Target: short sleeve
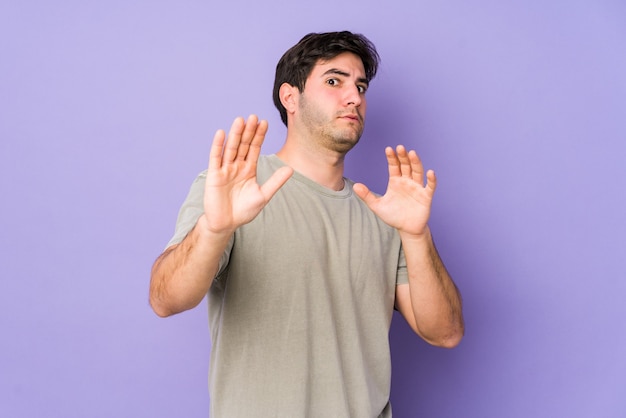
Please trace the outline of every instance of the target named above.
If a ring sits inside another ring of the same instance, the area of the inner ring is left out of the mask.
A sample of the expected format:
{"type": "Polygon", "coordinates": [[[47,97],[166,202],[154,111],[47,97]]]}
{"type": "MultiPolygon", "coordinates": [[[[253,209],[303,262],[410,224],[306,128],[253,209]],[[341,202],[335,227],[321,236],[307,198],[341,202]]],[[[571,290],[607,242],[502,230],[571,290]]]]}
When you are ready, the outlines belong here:
{"type": "MultiPolygon", "coordinates": [[[[193,229],[201,215],[204,213],[204,205],[203,201],[204,195],[204,190],[206,179],[206,170],[198,175],[192,184],[185,200],[179,211],[174,234],[168,243],[166,248],[178,243],[182,242],[189,232],[193,229]]],[[[218,271],[218,276],[223,272],[228,263],[230,258],[230,254],[234,241],[234,236],[231,236],[228,244],[220,259],[218,271]]]]}
{"type": "Polygon", "coordinates": [[[203,199],[204,191],[204,187],[206,179],[206,171],[202,171],[196,178],[192,184],[185,200],[179,211],[174,235],[167,244],[166,248],[172,245],[180,243],[193,228],[204,211],[203,199]]]}
{"type": "Polygon", "coordinates": [[[405,255],[402,246],[400,248],[400,252],[398,261],[398,265],[396,277],[396,285],[408,284],[408,275],[407,271],[405,255]]]}

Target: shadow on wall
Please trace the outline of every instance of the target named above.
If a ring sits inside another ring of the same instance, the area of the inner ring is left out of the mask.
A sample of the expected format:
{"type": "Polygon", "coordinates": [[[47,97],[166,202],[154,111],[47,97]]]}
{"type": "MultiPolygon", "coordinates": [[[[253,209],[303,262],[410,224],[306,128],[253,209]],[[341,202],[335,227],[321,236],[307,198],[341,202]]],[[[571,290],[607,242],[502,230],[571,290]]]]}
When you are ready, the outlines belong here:
{"type": "Polygon", "coordinates": [[[408,115],[399,114],[404,110],[393,108],[391,97],[395,94],[377,94],[373,91],[368,94],[368,104],[365,128],[363,135],[356,147],[350,151],[346,158],[345,165],[347,177],[355,181],[363,183],[376,193],[383,194],[386,189],[388,177],[387,163],[384,151],[386,146],[394,147],[401,142],[398,138],[403,125],[400,121],[408,115]]]}
{"type": "MultiPolygon", "coordinates": [[[[467,393],[476,393],[478,386],[483,394],[502,390],[499,362],[506,361],[511,351],[492,343],[494,334],[510,329],[503,324],[514,322],[510,317],[514,302],[506,279],[513,255],[506,252],[506,245],[497,245],[510,240],[505,231],[480,228],[492,222],[476,203],[465,202],[467,191],[460,192],[454,188],[456,183],[464,185],[472,179],[465,178],[460,181],[448,181],[448,190],[438,190],[429,223],[433,232],[438,250],[463,296],[466,334],[460,345],[450,350],[430,346],[414,334],[399,313],[394,313],[390,336],[393,367],[392,378],[392,403],[395,418],[469,416],[467,408],[476,400],[465,399],[467,393]]],[[[377,85],[376,91],[386,92],[369,95],[366,130],[359,144],[346,158],[346,175],[356,181],[363,182],[375,192],[381,194],[385,192],[389,173],[383,148],[400,144],[417,151],[427,168],[432,165],[441,173],[451,176],[467,173],[466,167],[446,167],[445,164],[458,164],[459,161],[442,156],[450,142],[437,141],[440,130],[435,110],[417,101],[407,105],[396,99],[406,97],[406,93],[377,85]]]]}
{"type": "Polygon", "coordinates": [[[515,377],[502,375],[508,371],[507,364],[517,361],[510,356],[514,351],[517,319],[515,294],[508,279],[506,250],[493,251],[493,242],[507,242],[503,237],[480,237],[492,245],[487,247],[473,237],[479,236],[476,225],[457,220],[449,222],[440,214],[431,224],[439,252],[462,294],[464,306],[465,335],[460,345],[451,350],[430,346],[412,331],[400,314],[395,311],[390,334],[392,361],[392,401],[394,416],[398,418],[421,416],[433,418],[459,416],[497,416],[497,407],[491,402],[491,411],[470,411],[471,405],[489,405],[489,402],[479,402],[475,399],[467,399],[468,394],[484,393],[489,398],[515,390],[515,377]]]}
{"type": "Polygon", "coordinates": [[[400,91],[394,91],[395,87],[386,85],[385,80],[376,80],[376,88],[368,91],[368,99],[366,121],[364,133],[359,143],[346,157],[346,175],[356,181],[363,182],[375,192],[383,194],[386,189],[388,177],[387,163],[384,151],[387,146],[394,148],[398,145],[403,145],[408,149],[415,149],[420,156],[425,159],[426,168],[428,168],[429,157],[438,144],[432,141],[430,132],[433,125],[431,111],[425,103],[414,100],[409,104],[405,103],[407,94],[400,91]]]}

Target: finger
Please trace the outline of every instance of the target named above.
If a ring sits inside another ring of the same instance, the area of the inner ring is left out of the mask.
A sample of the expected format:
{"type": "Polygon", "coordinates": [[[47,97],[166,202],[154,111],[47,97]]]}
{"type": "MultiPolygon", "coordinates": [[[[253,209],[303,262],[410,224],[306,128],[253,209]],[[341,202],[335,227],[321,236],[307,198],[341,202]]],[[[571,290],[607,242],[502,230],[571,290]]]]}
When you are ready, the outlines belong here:
{"type": "Polygon", "coordinates": [[[394,151],[391,147],[385,147],[385,153],[387,158],[389,174],[390,177],[397,176],[401,176],[400,168],[400,164],[394,151]]]}
{"type": "Polygon", "coordinates": [[[222,162],[222,157],[223,149],[225,138],[225,132],[221,129],[215,132],[210,151],[209,160],[209,170],[216,169],[220,169],[222,162]]]}
{"type": "Polygon", "coordinates": [[[270,178],[261,186],[261,192],[265,197],[268,202],[274,195],[287,181],[291,177],[294,172],[292,168],[287,166],[283,166],[274,172],[270,178]]]}
{"type": "Polygon", "coordinates": [[[411,173],[413,180],[423,185],[424,177],[424,170],[422,162],[417,153],[413,150],[411,150],[408,155],[410,162],[412,172],[411,173]]]}
{"type": "Polygon", "coordinates": [[[403,177],[407,177],[412,175],[412,171],[411,164],[409,157],[406,150],[401,144],[396,147],[396,151],[400,165],[400,170],[403,177]]]}
{"type": "Polygon", "coordinates": [[[229,131],[227,140],[224,149],[222,160],[223,163],[229,163],[234,161],[237,155],[238,150],[239,146],[245,125],[245,123],[242,117],[237,117],[233,122],[229,131]]]}
{"type": "Polygon", "coordinates": [[[429,193],[431,197],[433,196],[436,189],[437,183],[437,179],[434,171],[429,169],[426,175],[427,180],[426,189],[429,193]]]}
{"type": "Polygon", "coordinates": [[[246,121],[244,129],[238,149],[236,158],[239,160],[244,160],[247,156],[251,143],[254,137],[258,127],[258,119],[256,115],[250,115],[246,121]]]}
{"type": "Polygon", "coordinates": [[[361,183],[355,183],[353,186],[353,190],[357,196],[361,199],[370,207],[379,199],[375,194],[371,192],[367,186],[361,183]]]}
{"type": "Polygon", "coordinates": [[[268,129],[268,122],[265,120],[261,120],[258,124],[253,137],[250,144],[248,154],[248,159],[257,161],[260,154],[262,145],[266,134],[268,129]]]}

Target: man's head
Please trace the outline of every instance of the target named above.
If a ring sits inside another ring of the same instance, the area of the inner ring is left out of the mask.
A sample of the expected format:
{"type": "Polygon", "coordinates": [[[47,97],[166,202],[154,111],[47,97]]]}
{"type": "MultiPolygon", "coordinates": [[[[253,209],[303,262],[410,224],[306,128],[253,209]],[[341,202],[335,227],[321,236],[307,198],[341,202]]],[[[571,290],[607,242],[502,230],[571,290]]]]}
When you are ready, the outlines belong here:
{"type": "Polygon", "coordinates": [[[375,77],[379,62],[379,56],[373,44],[363,35],[344,32],[312,33],[305,36],[284,54],[277,64],[273,92],[274,103],[280,113],[283,123],[287,126],[287,112],[280,99],[279,94],[280,87],[285,83],[298,88],[299,92],[303,92],[307,78],[316,64],[321,61],[329,60],[345,52],[353,53],[361,59],[367,81],[371,81],[375,77]]]}

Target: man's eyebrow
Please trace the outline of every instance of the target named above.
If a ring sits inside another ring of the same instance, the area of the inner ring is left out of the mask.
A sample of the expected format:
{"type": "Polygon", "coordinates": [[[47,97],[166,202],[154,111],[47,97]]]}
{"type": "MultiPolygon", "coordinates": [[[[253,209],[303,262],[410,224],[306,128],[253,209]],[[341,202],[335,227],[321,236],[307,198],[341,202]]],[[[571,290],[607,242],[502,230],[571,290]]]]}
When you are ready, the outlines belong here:
{"type": "MultiPolygon", "coordinates": [[[[321,75],[324,76],[332,74],[348,77],[350,76],[350,74],[344,71],[340,70],[336,68],[330,68],[330,69],[326,71],[321,75]]],[[[369,81],[364,77],[357,79],[357,81],[369,85],[369,81]]]]}

